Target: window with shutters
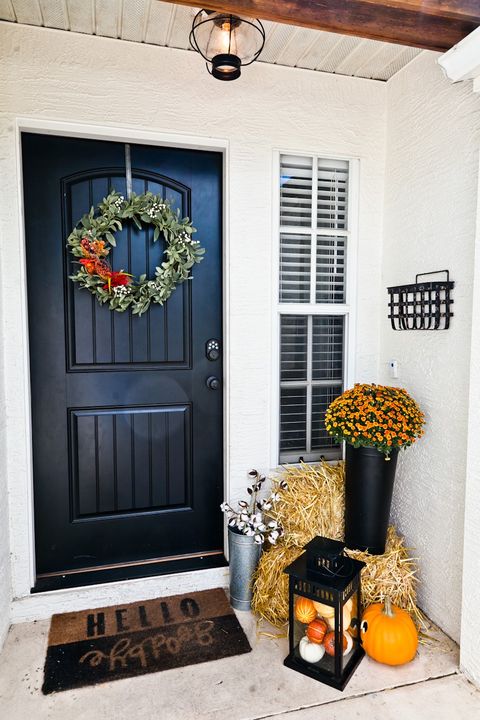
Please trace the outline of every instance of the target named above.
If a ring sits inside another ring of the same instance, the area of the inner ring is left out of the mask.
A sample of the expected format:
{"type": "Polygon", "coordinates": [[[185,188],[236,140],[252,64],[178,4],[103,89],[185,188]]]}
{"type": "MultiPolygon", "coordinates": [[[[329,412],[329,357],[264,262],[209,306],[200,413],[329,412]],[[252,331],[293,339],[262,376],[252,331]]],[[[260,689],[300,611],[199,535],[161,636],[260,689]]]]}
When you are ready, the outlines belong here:
{"type": "Polygon", "coordinates": [[[280,355],[279,432],[279,462],[316,461],[322,456],[328,459],[340,458],[341,449],[326,432],[324,425],[325,411],[332,400],[342,392],[346,379],[346,352],[351,312],[349,304],[350,287],[348,279],[352,233],[351,226],[352,162],[304,155],[280,154],[279,248],[279,290],[278,303],[280,355]]]}

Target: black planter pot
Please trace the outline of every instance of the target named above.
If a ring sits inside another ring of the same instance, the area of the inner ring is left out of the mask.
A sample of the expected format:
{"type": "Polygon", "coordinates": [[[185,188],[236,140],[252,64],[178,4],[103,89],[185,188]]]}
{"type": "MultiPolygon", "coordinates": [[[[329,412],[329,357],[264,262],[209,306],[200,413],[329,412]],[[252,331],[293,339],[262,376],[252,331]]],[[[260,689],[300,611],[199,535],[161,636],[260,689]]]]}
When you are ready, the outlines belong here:
{"type": "Polygon", "coordinates": [[[345,543],[348,549],[368,550],[371,554],[378,555],[384,553],[389,520],[395,474],[398,454],[398,450],[393,450],[390,455],[390,460],[386,460],[384,454],[372,447],[355,448],[347,443],[346,450],[345,511],[345,543]]]}

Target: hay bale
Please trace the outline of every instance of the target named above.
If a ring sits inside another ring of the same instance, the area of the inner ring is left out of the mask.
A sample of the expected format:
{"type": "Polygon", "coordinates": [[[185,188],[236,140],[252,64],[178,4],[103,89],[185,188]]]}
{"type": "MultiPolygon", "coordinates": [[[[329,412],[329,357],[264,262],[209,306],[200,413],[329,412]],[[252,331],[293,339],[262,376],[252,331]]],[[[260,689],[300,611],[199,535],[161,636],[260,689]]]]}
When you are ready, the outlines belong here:
{"type": "Polygon", "coordinates": [[[262,554],[253,580],[254,584],[253,595],[251,606],[254,613],[275,627],[280,628],[288,622],[288,576],[282,571],[302,553],[304,549],[294,546],[280,543],[262,554]]]}
{"type": "Polygon", "coordinates": [[[353,558],[365,562],[366,566],[362,571],[362,604],[364,608],[374,602],[383,602],[388,595],[394,604],[408,611],[419,628],[426,625],[426,618],[416,604],[417,563],[415,559],[411,557],[403,539],[399,536],[394,527],[390,526],[388,530],[385,553],[381,555],[371,555],[367,552],[346,549],[346,553],[353,558]]]}
{"type": "Polygon", "coordinates": [[[272,517],[281,524],[285,532],[284,541],[286,545],[302,547],[313,537],[319,535],[335,539],[342,539],[344,528],[344,463],[333,466],[323,462],[314,466],[303,464],[299,467],[286,466],[279,479],[287,483],[287,489],[278,489],[280,499],[276,502],[272,517]]]}
{"type": "MultiPolygon", "coordinates": [[[[284,526],[285,534],[281,541],[262,555],[254,579],[252,610],[264,620],[278,628],[283,628],[288,621],[288,578],[282,571],[303,552],[303,546],[315,536],[320,535],[341,540],[343,536],[344,492],[344,464],[340,463],[334,467],[322,462],[319,466],[286,467],[280,478],[289,486],[285,489],[278,489],[280,498],[275,505],[273,517],[284,526]]],[[[371,555],[365,552],[350,550],[345,551],[350,557],[363,561],[366,565],[362,572],[362,603],[364,608],[373,602],[382,602],[388,594],[394,604],[408,610],[419,627],[426,624],[425,618],[416,605],[417,566],[394,527],[389,527],[385,553],[381,555],[371,555]]]]}

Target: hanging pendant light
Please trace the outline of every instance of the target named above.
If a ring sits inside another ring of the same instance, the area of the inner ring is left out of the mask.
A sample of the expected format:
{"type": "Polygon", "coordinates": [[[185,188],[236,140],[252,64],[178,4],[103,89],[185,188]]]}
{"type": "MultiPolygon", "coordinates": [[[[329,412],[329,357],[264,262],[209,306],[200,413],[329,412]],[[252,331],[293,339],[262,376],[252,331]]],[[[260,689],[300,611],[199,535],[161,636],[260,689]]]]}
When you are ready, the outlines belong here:
{"type": "Polygon", "coordinates": [[[257,19],[248,19],[225,13],[206,10],[200,10],[194,18],[190,35],[190,46],[205,59],[208,71],[216,78],[222,80],[234,80],[240,77],[242,66],[250,65],[258,58],[265,44],[265,33],[262,23],[257,19]]]}

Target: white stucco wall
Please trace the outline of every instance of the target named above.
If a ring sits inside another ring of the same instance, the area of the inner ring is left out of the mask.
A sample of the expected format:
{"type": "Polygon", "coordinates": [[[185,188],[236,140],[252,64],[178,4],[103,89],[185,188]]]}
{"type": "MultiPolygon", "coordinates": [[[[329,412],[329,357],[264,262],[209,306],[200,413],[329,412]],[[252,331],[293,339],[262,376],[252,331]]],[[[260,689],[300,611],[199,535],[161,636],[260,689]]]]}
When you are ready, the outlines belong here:
{"type": "MultiPolygon", "coordinates": [[[[465,498],[464,556],[463,575],[463,593],[460,645],[461,649],[460,660],[461,669],[480,687],[480,656],[479,645],[476,639],[477,612],[480,605],[480,444],[478,436],[480,425],[480,250],[480,184],[478,192],[475,256],[473,269],[474,281],[470,367],[470,379],[467,460],[465,498]]],[[[480,93],[479,83],[476,92],[480,93]]]]}
{"type": "MultiPolygon", "coordinates": [[[[277,179],[272,176],[273,149],[344,155],[360,158],[360,194],[355,379],[367,381],[376,378],[379,346],[379,309],[377,299],[380,291],[382,207],[384,172],[386,87],[382,83],[258,64],[247,69],[240,81],[222,84],[210,78],[201,59],[192,53],[10,24],[0,24],[0,206],[1,220],[2,304],[5,309],[0,338],[4,342],[8,452],[6,462],[10,493],[14,596],[24,598],[13,612],[16,619],[49,614],[52,600],[28,596],[30,586],[28,510],[31,504],[25,408],[26,388],[23,363],[27,349],[24,328],[21,225],[19,221],[18,170],[15,123],[18,116],[49,120],[168,133],[185,134],[227,140],[229,183],[226,240],[229,246],[227,329],[229,345],[228,367],[229,437],[227,477],[234,495],[245,483],[245,472],[253,466],[268,469],[271,458],[271,432],[273,384],[278,382],[271,372],[273,303],[272,290],[272,193],[277,179]],[[255,352],[244,351],[253,344],[255,352]]],[[[96,604],[100,595],[95,587],[56,595],[56,610],[96,604]]],[[[169,581],[158,579],[156,592],[167,586],[169,581]]]]}
{"type": "Polygon", "coordinates": [[[415,446],[407,450],[400,460],[394,495],[394,520],[419,559],[420,575],[419,601],[424,610],[454,639],[459,640],[462,594],[463,518],[467,450],[468,406],[478,152],[480,145],[480,97],[472,95],[471,83],[452,84],[444,77],[434,54],[423,53],[388,83],[387,148],[384,218],[380,376],[384,382],[406,387],[419,402],[427,417],[426,436],[415,446]],[[387,286],[414,282],[416,273],[448,268],[456,284],[453,293],[455,314],[448,332],[411,331],[394,333],[387,319],[387,286]],[[391,358],[399,362],[399,380],[390,380],[386,365],[391,358]]]}

